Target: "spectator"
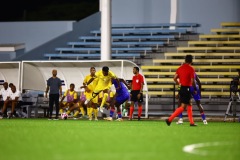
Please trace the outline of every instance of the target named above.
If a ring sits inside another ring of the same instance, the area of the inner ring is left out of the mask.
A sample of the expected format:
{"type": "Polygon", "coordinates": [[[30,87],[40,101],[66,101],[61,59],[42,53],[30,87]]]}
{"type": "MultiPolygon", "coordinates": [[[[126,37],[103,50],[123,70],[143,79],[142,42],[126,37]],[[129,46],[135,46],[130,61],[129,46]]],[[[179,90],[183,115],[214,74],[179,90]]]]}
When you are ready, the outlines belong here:
{"type": "MultiPolygon", "coordinates": [[[[8,82],[4,82],[3,84],[3,88],[1,88],[0,93],[0,99],[1,97],[0,105],[1,109],[3,107],[4,103],[7,99],[7,96],[12,92],[10,87],[8,86],[8,82]]],[[[1,112],[0,115],[1,116],[6,116],[6,113],[1,112]]]]}

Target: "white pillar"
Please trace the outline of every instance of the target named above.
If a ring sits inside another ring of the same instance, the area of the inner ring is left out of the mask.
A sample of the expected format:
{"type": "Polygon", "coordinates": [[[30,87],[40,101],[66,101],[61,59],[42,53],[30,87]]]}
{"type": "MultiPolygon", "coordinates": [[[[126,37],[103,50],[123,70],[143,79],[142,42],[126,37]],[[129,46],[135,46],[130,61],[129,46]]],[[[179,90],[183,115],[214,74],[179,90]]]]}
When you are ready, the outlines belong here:
{"type": "Polygon", "coordinates": [[[110,60],[111,58],[111,25],[111,0],[101,0],[100,5],[101,9],[101,60],[110,60]]]}
{"type": "MultiPolygon", "coordinates": [[[[177,21],[177,12],[178,12],[177,8],[178,4],[177,0],[171,0],[171,4],[170,15],[170,23],[176,23],[177,21]]],[[[175,27],[171,26],[170,29],[175,29],[175,27]]]]}

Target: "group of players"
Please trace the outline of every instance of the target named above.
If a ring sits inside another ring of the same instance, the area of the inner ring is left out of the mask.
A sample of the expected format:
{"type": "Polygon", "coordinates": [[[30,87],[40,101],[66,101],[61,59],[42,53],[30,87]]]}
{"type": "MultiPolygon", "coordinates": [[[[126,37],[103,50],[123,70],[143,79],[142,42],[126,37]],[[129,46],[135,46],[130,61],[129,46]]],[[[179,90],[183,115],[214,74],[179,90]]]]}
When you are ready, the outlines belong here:
{"type": "Polygon", "coordinates": [[[93,120],[93,114],[94,116],[94,120],[98,120],[98,110],[103,113],[104,105],[110,112],[109,117],[104,118],[105,120],[112,121],[115,110],[116,107],[117,111],[117,121],[123,121],[122,116],[121,105],[125,103],[130,104],[129,115],[129,120],[132,120],[135,102],[139,103],[138,104],[138,120],[140,120],[142,112],[143,92],[143,86],[144,82],[143,77],[139,72],[139,68],[134,66],[133,71],[134,75],[131,84],[127,84],[127,82],[123,79],[118,78],[107,66],[103,66],[102,70],[96,72],[96,69],[93,67],[90,68],[90,74],[86,76],[81,87],[80,87],[82,91],[79,99],[75,90],[75,85],[70,83],[70,88],[66,91],[60,101],[60,111],[61,117],[67,118],[68,115],[73,111],[75,111],[73,117],[76,120],[80,111],[83,117],[87,117],[91,120],[93,120]],[[87,113],[85,113],[85,106],[87,109],[87,113]],[[66,102],[62,101],[66,98],[66,102]],[[112,85],[115,89],[113,90],[112,85]]]}

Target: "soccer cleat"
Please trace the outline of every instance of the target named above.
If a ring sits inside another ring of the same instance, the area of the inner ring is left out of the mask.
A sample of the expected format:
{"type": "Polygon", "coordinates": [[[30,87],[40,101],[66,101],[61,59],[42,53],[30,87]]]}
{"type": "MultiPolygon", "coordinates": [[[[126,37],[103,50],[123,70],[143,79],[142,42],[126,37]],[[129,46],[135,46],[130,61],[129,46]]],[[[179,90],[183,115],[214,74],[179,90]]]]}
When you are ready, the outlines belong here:
{"type": "Polygon", "coordinates": [[[89,100],[86,99],[84,103],[86,106],[88,104],[89,100]]]}
{"type": "Polygon", "coordinates": [[[168,126],[172,125],[171,124],[171,123],[167,118],[165,121],[168,126]]]}
{"type": "Polygon", "coordinates": [[[132,121],[132,118],[127,119],[130,121],[132,121]]]}
{"type": "Polygon", "coordinates": [[[104,107],[99,107],[100,112],[103,113],[103,111],[104,107]]]}
{"type": "Polygon", "coordinates": [[[92,118],[89,118],[89,121],[92,121],[92,118]]]}
{"type": "Polygon", "coordinates": [[[203,120],[203,124],[205,125],[209,124],[207,122],[207,120],[203,120]]]}
{"type": "Polygon", "coordinates": [[[53,120],[60,120],[58,118],[54,118],[53,120]]]}
{"type": "Polygon", "coordinates": [[[123,119],[122,118],[118,118],[118,119],[115,120],[117,121],[123,121],[123,119]]]}
{"type": "Polygon", "coordinates": [[[108,117],[104,118],[104,120],[111,121],[113,120],[112,117],[108,117]]]}
{"type": "Polygon", "coordinates": [[[52,120],[52,118],[48,118],[48,120],[52,120]]]}
{"type": "Polygon", "coordinates": [[[98,121],[98,119],[99,118],[95,117],[95,121],[98,121]]]}
{"type": "Polygon", "coordinates": [[[141,119],[141,117],[138,117],[138,121],[142,120],[141,119]]]}
{"type": "Polygon", "coordinates": [[[196,124],[190,124],[190,126],[195,127],[198,125],[196,124]]]}
{"type": "Polygon", "coordinates": [[[175,123],[178,124],[183,124],[183,119],[181,118],[175,123]]]}

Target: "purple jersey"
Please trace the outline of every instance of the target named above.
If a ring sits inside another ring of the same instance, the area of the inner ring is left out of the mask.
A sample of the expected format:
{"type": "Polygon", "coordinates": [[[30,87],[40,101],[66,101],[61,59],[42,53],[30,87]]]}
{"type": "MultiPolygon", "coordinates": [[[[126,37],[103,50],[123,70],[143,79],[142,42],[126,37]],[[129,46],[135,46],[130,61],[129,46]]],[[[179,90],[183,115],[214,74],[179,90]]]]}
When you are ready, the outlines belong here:
{"type": "MultiPolygon", "coordinates": [[[[123,82],[120,82],[121,88],[117,89],[116,90],[117,95],[116,97],[116,101],[120,104],[124,103],[125,101],[129,99],[130,95],[128,91],[128,90],[123,82]]],[[[115,88],[118,88],[118,84],[116,80],[114,80],[116,79],[112,80],[113,85],[114,83],[115,88]]]]}
{"type": "Polygon", "coordinates": [[[191,94],[195,101],[198,100],[200,100],[201,99],[199,86],[196,80],[197,75],[195,72],[194,77],[195,82],[196,86],[197,91],[196,89],[197,93],[195,95],[194,93],[194,89],[192,85],[190,88],[190,90],[191,94]]]}

